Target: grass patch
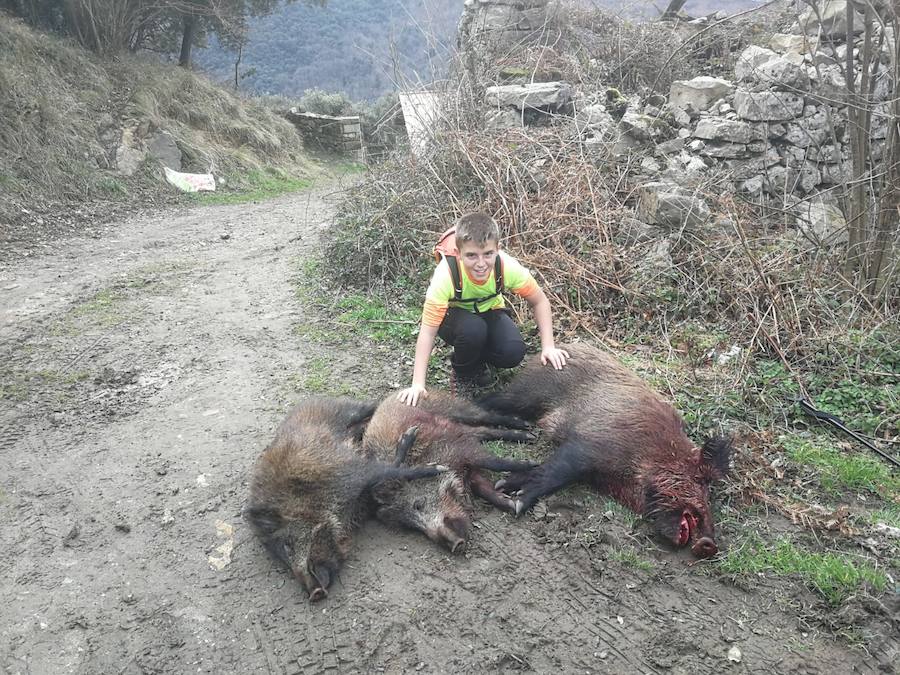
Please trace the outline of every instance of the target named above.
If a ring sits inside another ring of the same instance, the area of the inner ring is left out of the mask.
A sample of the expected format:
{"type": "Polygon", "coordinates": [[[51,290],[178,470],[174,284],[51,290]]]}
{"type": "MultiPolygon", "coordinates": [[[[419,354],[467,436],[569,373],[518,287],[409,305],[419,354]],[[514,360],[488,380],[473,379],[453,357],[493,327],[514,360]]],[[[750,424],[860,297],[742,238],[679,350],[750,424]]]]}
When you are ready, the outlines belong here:
{"type": "Polygon", "coordinates": [[[314,394],[336,396],[354,396],[358,394],[349,383],[345,382],[334,384],[332,377],[332,361],[325,357],[314,357],[304,364],[304,372],[290,375],[287,380],[287,386],[293,391],[299,391],[309,394],[314,394]]]}
{"type": "Polygon", "coordinates": [[[846,489],[857,491],[863,490],[876,494],[890,495],[900,493],[900,479],[893,474],[886,464],[873,457],[849,451],[841,451],[834,447],[820,444],[798,436],[783,436],[778,440],[789,458],[800,466],[814,471],[816,477],[822,487],[833,494],[837,494],[846,489]]]}
{"type": "Polygon", "coordinates": [[[205,205],[215,205],[238,204],[269,199],[285,194],[302,190],[310,187],[312,181],[302,178],[294,177],[275,169],[250,170],[239,180],[235,190],[229,191],[196,193],[192,196],[195,202],[205,205]]]}
{"type": "Polygon", "coordinates": [[[365,295],[353,294],[340,299],[334,307],[340,312],[337,317],[338,321],[355,331],[364,334],[376,342],[391,343],[413,343],[418,330],[421,310],[408,307],[389,308],[381,300],[365,295]]]}
{"type": "Polygon", "coordinates": [[[769,573],[782,577],[799,576],[807,586],[817,592],[833,605],[837,605],[856,592],[870,588],[880,593],[886,588],[887,578],[884,573],[864,561],[856,562],[848,556],[829,553],[814,553],[802,550],[786,539],[781,539],[769,544],[754,536],[739,547],[731,549],[719,565],[719,570],[725,574],[738,575],[769,573]]]}
{"type": "MultiPolygon", "coordinates": [[[[42,369],[33,371],[5,372],[0,374],[0,400],[15,402],[25,401],[35,392],[48,392],[48,390],[57,390],[69,387],[89,378],[91,374],[86,371],[70,371],[61,374],[54,370],[42,369]]],[[[62,402],[66,395],[56,391],[58,402],[62,402]]]]}
{"type": "Polygon", "coordinates": [[[869,525],[882,524],[900,528],[900,507],[892,505],[888,505],[883,508],[875,509],[870,511],[866,511],[866,513],[858,518],[869,525]]]}
{"type": "Polygon", "coordinates": [[[644,571],[650,572],[654,570],[654,564],[650,561],[640,557],[633,550],[621,548],[612,550],[610,554],[611,558],[627,566],[644,571]]]}

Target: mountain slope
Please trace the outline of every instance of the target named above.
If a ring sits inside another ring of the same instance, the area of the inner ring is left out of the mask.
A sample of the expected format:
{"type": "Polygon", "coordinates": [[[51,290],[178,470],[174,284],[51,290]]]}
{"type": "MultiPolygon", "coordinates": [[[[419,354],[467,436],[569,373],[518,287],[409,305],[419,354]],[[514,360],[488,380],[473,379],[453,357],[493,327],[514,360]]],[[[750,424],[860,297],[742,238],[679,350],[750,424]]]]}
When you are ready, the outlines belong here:
{"type": "MultiPolygon", "coordinates": [[[[259,93],[275,93],[295,96],[312,87],[345,92],[351,99],[373,99],[403,83],[432,80],[442,72],[455,45],[456,28],[464,3],[450,0],[330,0],[324,8],[295,3],[284,6],[274,14],[256,19],[251,24],[248,45],[244,48],[240,72],[251,73],[242,79],[242,89],[259,93]]],[[[235,55],[214,42],[209,48],[196,51],[195,62],[217,79],[233,78],[235,55]]]]}

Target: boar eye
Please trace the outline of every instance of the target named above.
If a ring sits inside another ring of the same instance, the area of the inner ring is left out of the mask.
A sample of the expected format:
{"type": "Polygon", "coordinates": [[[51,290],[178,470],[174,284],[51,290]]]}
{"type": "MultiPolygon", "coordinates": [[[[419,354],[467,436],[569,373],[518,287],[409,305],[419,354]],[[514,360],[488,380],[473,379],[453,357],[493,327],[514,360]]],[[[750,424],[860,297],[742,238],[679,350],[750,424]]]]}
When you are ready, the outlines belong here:
{"type": "Polygon", "coordinates": [[[423,511],[425,504],[425,500],[422,496],[418,498],[413,501],[413,508],[418,511],[423,511]]]}

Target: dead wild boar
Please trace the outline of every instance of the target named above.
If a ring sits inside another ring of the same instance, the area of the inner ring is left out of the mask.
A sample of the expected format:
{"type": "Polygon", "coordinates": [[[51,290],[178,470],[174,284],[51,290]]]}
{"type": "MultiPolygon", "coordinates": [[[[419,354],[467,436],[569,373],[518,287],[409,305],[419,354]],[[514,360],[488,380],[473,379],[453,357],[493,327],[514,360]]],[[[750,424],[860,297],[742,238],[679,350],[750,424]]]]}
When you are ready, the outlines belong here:
{"type": "MultiPolygon", "coordinates": [[[[446,468],[431,466],[406,467],[363,457],[357,452],[354,441],[360,437],[362,426],[374,413],[374,406],[344,399],[319,398],[306,401],[297,406],[280,425],[273,440],[258,459],[252,473],[249,499],[243,514],[273,557],[285,563],[309,594],[311,601],[322,600],[349,551],[353,530],[388,502],[391,517],[400,517],[414,509],[408,488],[411,483],[430,478],[435,491],[437,476],[446,468]]],[[[415,439],[415,429],[406,429],[393,440],[396,454],[401,461],[415,439]]]]}
{"type": "Polygon", "coordinates": [[[532,462],[500,458],[487,451],[481,444],[482,440],[499,439],[523,442],[534,438],[523,430],[528,427],[520,418],[488,412],[471,403],[439,391],[434,391],[414,408],[397,400],[395,394],[391,394],[380,403],[366,429],[362,445],[364,454],[373,459],[384,459],[391,455],[393,440],[407,427],[416,427],[417,435],[408,452],[407,462],[416,465],[435,462],[448,467],[450,471],[442,477],[440,488],[436,493],[424,481],[410,488],[420,494],[413,505],[424,515],[404,524],[421,531],[434,541],[444,541],[454,551],[465,542],[471,522],[466,496],[469,490],[502,510],[515,513],[515,501],[497,489],[480,470],[505,471],[520,471],[537,466],[532,462]],[[424,514],[439,514],[437,519],[424,514]],[[496,428],[500,426],[517,428],[496,428]]]}
{"type": "Polygon", "coordinates": [[[588,345],[565,347],[572,357],[564,369],[558,371],[541,365],[539,360],[532,358],[504,391],[487,396],[480,402],[484,407],[501,413],[510,412],[538,422],[558,449],[543,465],[498,482],[498,486],[511,493],[519,491],[516,506],[518,514],[532,507],[537,500],[575,482],[587,482],[648,519],[658,533],[677,547],[689,546],[697,557],[710,557],[717,552],[709,498],[709,483],[725,476],[730,463],[731,440],[712,437],[699,449],[686,436],[680,414],[639,378],[610,355],[588,345]]]}

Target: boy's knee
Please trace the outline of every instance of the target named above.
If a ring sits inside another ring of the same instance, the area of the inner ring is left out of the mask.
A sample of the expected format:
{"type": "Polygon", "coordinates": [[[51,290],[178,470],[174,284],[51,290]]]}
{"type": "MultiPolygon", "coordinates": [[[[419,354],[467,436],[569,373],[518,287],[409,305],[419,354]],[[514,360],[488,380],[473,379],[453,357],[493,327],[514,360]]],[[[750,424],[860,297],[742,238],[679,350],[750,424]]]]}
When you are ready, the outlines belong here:
{"type": "Polygon", "coordinates": [[[523,361],[526,350],[526,346],[522,340],[510,340],[497,347],[496,351],[492,356],[491,361],[496,367],[505,368],[512,368],[518,365],[523,361]]]}
{"type": "Polygon", "coordinates": [[[458,326],[455,344],[458,345],[462,343],[469,346],[480,346],[484,344],[488,335],[488,330],[485,322],[477,317],[473,316],[471,320],[468,320],[458,326]]]}

